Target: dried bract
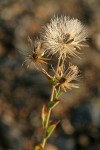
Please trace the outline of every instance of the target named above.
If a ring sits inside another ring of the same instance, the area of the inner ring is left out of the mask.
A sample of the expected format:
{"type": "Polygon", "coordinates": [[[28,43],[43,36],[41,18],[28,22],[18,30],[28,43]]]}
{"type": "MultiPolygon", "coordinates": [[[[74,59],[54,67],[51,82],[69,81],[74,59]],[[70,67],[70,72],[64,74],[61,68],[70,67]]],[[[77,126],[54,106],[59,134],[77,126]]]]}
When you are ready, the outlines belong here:
{"type": "Polygon", "coordinates": [[[43,63],[47,64],[47,62],[45,62],[49,59],[43,57],[44,53],[44,51],[42,47],[42,41],[40,40],[33,41],[35,42],[33,44],[32,39],[31,41],[30,37],[28,37],[28,41],[29,45],[30,46],[28,50],[22,50],[20,51],[24,57],[25,60],[23,64],[26,63],[27,67],[32,67],[30,68],[37,67],[35,68],[40,69],[42,64],[45,64],[43,63]]]}
{"type": "Polygon", "coordinates": [[[69,19],[71,18],[64,16],[60,16],[62,17],[54,17],[52,20],[51,18],[51,22],[45,26],[43,31],[42,36],[43,39],[45,44],[44,44],[48,52],[53,55],[53,54],[58,53],[59,55],[59,57],[66,58],[68,56],[77,56],[79,52],[78,50],[82,47],[86,45],[85,43],[87,35],[85,27],[84,27],[78,19],[69,19]]]}

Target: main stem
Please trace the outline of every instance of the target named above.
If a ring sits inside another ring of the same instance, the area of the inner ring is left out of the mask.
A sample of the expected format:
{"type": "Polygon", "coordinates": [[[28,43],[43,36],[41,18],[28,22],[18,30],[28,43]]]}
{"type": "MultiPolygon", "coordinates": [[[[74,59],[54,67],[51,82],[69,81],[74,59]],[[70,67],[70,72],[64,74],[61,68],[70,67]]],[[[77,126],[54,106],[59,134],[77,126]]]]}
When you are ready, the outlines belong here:
{"type": "MultiPolygon", "coordinates": [[[[46,139],[45,136],[47,128],[48,128],[50,116],[51,114],[51,108],[49,108],[47,116],[46,125],[44,136],[43,140],[41,145],[44,150],[44,148],[46,143],[46,139]]],[[[52,86],[52,90],[50,100],[51,103],[54,99],[55,86],[52,86]]],[[[57,65],[56,72],[58,72],[58,67],[59,69],[61,59],[59,57],[57,65]]]]}
{"type": "MultiPolygon", "coordinates": [[[[47,117],[46,126],[46,130],[48,126],[49,125],[49,121],[51,113],[51,109],[49,109],[47,117]]],[[[52,103],[54,96],[55,86],[53,86],[52,89],[50,100],[52,103]]],[[[45,136],[42,142],[42,147],[44,150],[44,147],[46,143],[46,139],[45,136]]]]}

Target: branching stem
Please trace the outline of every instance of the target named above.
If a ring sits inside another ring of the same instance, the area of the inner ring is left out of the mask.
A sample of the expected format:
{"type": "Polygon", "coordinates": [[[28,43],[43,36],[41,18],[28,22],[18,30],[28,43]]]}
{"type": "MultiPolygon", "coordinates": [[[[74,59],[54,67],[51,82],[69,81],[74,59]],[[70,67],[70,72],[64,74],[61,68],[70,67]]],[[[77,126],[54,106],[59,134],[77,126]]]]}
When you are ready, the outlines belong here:
{"type": "MultiPolygon", "coordinates": [[[[47,116],[46,125],[44,136],[43,140],[41,145],[43,149],[44,149],[46,142],[47,139],[45,137],[46,131],[49,125],[49,123],[51,112],[51,108],[49,108],[47,116]]],[[[55,87],[53,84],[51,94],[50,101],[51,103],[54,99],[55,87]]],[[[59,57],[57,65],[56,72],[58,72],[58,67],[59,69],[61,59],[59,57]]]]}

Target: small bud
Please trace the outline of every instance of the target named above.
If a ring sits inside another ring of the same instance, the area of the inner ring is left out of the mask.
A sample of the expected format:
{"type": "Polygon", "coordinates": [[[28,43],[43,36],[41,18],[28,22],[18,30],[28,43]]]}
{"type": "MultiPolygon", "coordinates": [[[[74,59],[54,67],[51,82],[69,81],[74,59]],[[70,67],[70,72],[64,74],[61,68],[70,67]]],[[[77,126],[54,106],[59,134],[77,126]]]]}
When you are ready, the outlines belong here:
{"type": "Polygon", "coordinates": [[[42,111],[42,124],[44,129],[46,126],[47,117],[48,113],[47,107],[44,105],[43,104],[42,111]]]}

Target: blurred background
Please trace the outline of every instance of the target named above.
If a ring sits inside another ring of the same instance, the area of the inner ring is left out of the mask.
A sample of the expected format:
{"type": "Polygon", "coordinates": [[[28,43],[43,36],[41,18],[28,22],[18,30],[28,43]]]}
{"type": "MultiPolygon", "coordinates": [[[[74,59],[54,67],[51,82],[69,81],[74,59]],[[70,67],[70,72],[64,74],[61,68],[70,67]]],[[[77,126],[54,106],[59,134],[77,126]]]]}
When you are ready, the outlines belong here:
{"type": "Polygon", "coordinates": [[[33,147],[41,141],[43,132],[41,122],[41,109],[44,103],[47,103],[50,95],[51,89],[48,82],[42,74],[36,70],[30,70],[25,67],[21,67],[23,60],[19,54],[17,49],[23,49],[23,50],[27,48],[27,38],[28,34],[34,41],[36,35],[38,35],[43,25],[48,22],[50,18],[54,15],[64,15],[76,18],[78,18],[87,28],[89,36],[89,40],[88,41],[89,47],[83,49],[82,59],[73,60],[78,66],[81,70],[82,78],[80,82],[80,88],[69,91],[62,96],[60,105],[55,108],[52,113],[52,119],[57,120],[61,120],[55,131],[51,137],[47,142],[45,150],[100,150],[100,1],[98,0],[0,0],[0,150],[33,150],[33,147]]]}

